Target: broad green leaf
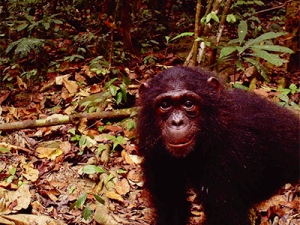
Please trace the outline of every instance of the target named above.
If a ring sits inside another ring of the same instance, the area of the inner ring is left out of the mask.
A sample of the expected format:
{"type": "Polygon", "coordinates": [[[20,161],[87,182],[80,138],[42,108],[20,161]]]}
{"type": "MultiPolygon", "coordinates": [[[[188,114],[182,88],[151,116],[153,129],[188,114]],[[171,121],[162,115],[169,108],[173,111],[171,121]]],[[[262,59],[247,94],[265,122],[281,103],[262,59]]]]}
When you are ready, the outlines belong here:
{"type": "Polygon", "coordinates": [[[282,107],[285,107],[287,105],[286,102],[278,102],[277,104],[282,107]]]}
{"type": "Polygon", "coordinates": [[[72,128],[68,130],[68,133],[70,133],[74,135],[76,134],[76,129],[74,128],[72,128]]]}
{"type": "Polygon", "coordinates": [[[231,54],[235,51],[237,50],[235,46],[229,46],[227,47],[223,47],[220,52],[220,58],[227,56],[231,54]]]}
{"type": "Polygon", "coordinates": [[[121,103],[122,99],[123,99],[122,94],[123,93],[119,92],[117,94],[116,100],[116,104],[119,105],[121,103]]]}
{"type": "Polygon", "coordinates": [[[294,102],[291,102],[290,104],[295,110],[300,111],[300,106],[294,102]]]}
{"type": "Polygon", "coordinates": [[[119,79],[117,78],[115,78],[111,80],[105,84],[105,88],[107,88],[115,81],[119,79]]]}
{"type": "Polygon", "coordinates": [[[264,50],[267,51],[271,51],[280,52],[287,53],[291,54],[294,53],[291,49],[283,46],[275,45],[254,45],[249,48],[264,50]]]}
{"type": "Polygon", "coordinates": [[[110,174],[109,175],[106,180],[105,183],[105,185],[115,177],[112,173],[110,174]]]}
{"type": "Polygon", "coordinates": [[[83,102],[81,105],[81,107],[86,107],[92,103],[92,101],[85,101],[87,102],[83,102]]]}
{"type": "Polygon", "coordinates": [[[281,100],[287,103],[289,102],[289,97],[287,95],[280,93],[282,94],[278,94],[280,95],[278,96],[280,100],[281,100]]]}
{"type": "Polygon", "coordinates": [[[76,134],[76,135],[71,138],[71,141],[79,141],[81,136],[76,134]]]}
{"type": "Polygon", "coordinates": [[[12,175],[10,176],[5,179],[4,180],[8,183],[12,183],[12,182],[14,179],[14,175],[12,175]]]}
{"type": "Polygon", "coordinates": [[[261,65],[259,61],[255,60],[252,58],[244,58],[244,61],[249,63],[256,67],[257,70],[265,80],[269,82],[270,80],[266,73],[266,69],[261,65]]]}
{"type": "Polygon", "coordinates": [[[20,25],[16,28],[18,30],[16,31],[21,31],[25,29],[28,25],[27,23],[24,23],[20,25]]]}
{"type": "Polygon", "coordinates": [[[43,24],[46,30],[49,30],[50,26],[50,23],[48,22],[47,22],[43,23],[43,24]]]}
{"type": "Polygon", "coordinates": [[[105,202],[105,200],[98,195],[94,194],[93,194],[95,198],[99,203],[104,204],[105,202]]]}
{"type": "Polygon", "coordinates": [[[60,20],[55,19],[52,21],[56,24],[62,24],[64,23],[60,20]]]}
{"type": "Polygon", "coordinates": [[[28,15],[30,14],[25,13],[24,15],[27,20],[31,23],[35,22],[34,21],[34,16],[28,15]]]}
{"type": "Polygon", "coordinates": [[[126,143],[126,139],[122,136],[118,136],[115,140],[113,144],[113,149],[116,149],[114,148],[121,144],[125,144],[126,143]]]}
{"type": "Polygon", "coordinates": [[[206,16],[205,16],[201,18],[200,23],[203,24],[204,24],[206,20],[206,16]]]}
{"type": "Polygon", "coordinates": [[[193,36],[194,34],[194,32],[184,32],[180,34],[171,39],[170,41],[173,41],[179,38],[186,36],[193,36]]]}
{"type": "Polygon", "coordinates": [[[233,83],[233,87],[237,88],[238,89],[244,90],[248,90],[248,87],[245,86],[239,83],[235,83],[234,85],[233,83]]]}
{"type": "Polygon", "coordinates": [[[290,89],[292,94],[299,93],[300,92],[300,88],[296,88],[298,87],[296,85],[292,83],[291,85],[290,83],[289,89],[290,89]]]}
{"type": "Polygon", "coordinates": [[[236,18],[235,15],[231,14],[230,14],[226,16],[226,21],[230,23],[232,23],[236,22],[236,18]]]}
{"type": "Polygon", "coordinates": [[[122,94],[122,98],[125,103],[127,102],[127,94],[125,85],[121,84],[120,86],[120,90],[122,94]]]}
{"type": "Polygon", "coordinates": [[[99,132],[101,132],[107,127],[105,126],[99,126],[98,129],[99,132]]]}
{"type": "Polygon", "coordinates": [[[122,169],[118,169],[117,172],[119,174],[125,174],[129,171],[122,169]]]}
{"type": "Polygon", "coordinates": [[[254,0],[254,3],[260,6],[266,5],[264,3],[264,2],[256,0],[254,0]]]}
{"type": "Polygon", "coordinates": [[[252,46],[261,42],[269,39],[273,39],[286,34],[286,32],[279,32],[277,33],[273,32],[269,32],[264,34],[263,34],[258,37],[254,39],[252,39],[246,42],[245,45],[247,47],[252,46]]]}
{"type": "Polygon", "coordinates": [[[83,167],[82,170],[83,173],[88,174],[104,173],[106,171],[102,168],[94,165],[87,165],[83,167]]]}
{"type": "Polygon", "coordinates": [[[96,111],[100,108],[98,107],[92,106],[88,108],[88,113],[91,113],[96,111]]]}
{"type": "Polygon", "coordinates": [[[116,137],[112,135],[108,134],[104,134],[102,135],[104,139],[105,138],[109,140],[114,142],[116,139],[116,137]]]}
{"type": "Polygon", "coordinates": [[[242,20],[238,26],[238,38],[240,45],[241,45],[244,40],[246,35],[247,35],[248,29],[248,25],[246,21],[242,20]]]}
{"type": "Polygon", "coordinates": [[[2,147],[0,147],[0,153],[6,153],[10,152],[10,150],[6,148],[2,147]]]}
{"type": "Polygon", "coordinates": [[[136,122],[134,120],[130,119],[126,124],[126,128],[129,130],[131,130],[135,128],[136,128],[136,122]]]}
{"type": "Polygon", "coordinates": [[[107,147],[106,144],[99,144],[97,150],[98,155],[99,154],[103,151],[106,150],[107,147]]]}
{"type": "Polygon", "coordinates": [[[165,36],[166,42],[168,43],[170,39],[170,37],[169,36],[165,36]]]}
{"type": "Polygon", "coordinates": [[[87,136],[83,135],[80,137],[79,143],[79,147],[84,147],[82,146],[86,145],[87,141],[87,136]]]}
{"type": "Polygon", "coordinates": [[[236,48],[239,54],[240,54],[245,51],[245,47],[236,46],[236,48]]]}
{"type": "Polygon", "coordinates": [[[293,90],[297,90],[297,86],[296,85],[292,83],[291,85],[290,83],[289,89],[293,90]]]}
{"type": "Polygon", "coordinates": [[[80,206],[83,206],[86,200],[87,196],[87,195],[88,194],[84,193],[76,200],[75,205],[75,209],[78,209],[82,207],[80,206]]]}
{"type": "Polygon", "coordinates": [[[239,43],[239,39],[233,39],[229,41],[228,44],[232,44],[239,43]]]}
{"type": "Polygon", "coordinates": [[[129,78],[130,77],[124,76],[123,77],[123,83],[128,86],[129,84],[130,86],[131,82],[129,78]]]}
{"type": "Polygon", "coordinates": [[[259,57],[263,59],[276,66],[280,66],[284,63],[289,61],[282,59],[276,54],[272,54],[267,52],[263,50],[257,50],[259,51],[255,51],[253,55],[257,57],[259,57]]]}
{"type": "Polygon", "coordinates": [[[110,85],[109,87],[110,93],[113,95],[111,96],[116,96],[117,92],[117,87],[114,85],[110,85]]]}
{"type": "Polygon", "coordinates": [[[93,210],[88,206],[90,205],[86,205],[86,206],[82,212],[82,215],[84,219],[88,221],[92,219],[93,217],[93,210]]]}
{"type": "Polygon", "coordinates": [[[219,19],[217,15],[215,14],[217,13],[212,12],[208,14],[206,18],[206,23],[209,23],[211,19],[212,19],[217,22],[219,22],[219,19]]]}
{"type": "Polygon", "coordinates": [[[9,172],[11,175],[15,175],[16,171],[16,168],[14,167],[12,168],[11,169],[9,172]]]}
{"type": "Polygon", "coordinates": [[[277,91],[281,92],[279,93],[283,95],[287,95],[292,91],[290,89],[282,88],[277,91]]]}

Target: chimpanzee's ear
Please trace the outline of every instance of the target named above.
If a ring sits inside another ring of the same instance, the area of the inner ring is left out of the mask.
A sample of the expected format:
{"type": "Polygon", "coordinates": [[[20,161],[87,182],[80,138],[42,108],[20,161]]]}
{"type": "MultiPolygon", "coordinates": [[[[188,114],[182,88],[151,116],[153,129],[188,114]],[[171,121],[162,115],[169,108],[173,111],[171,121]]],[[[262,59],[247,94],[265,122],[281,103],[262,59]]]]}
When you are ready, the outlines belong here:
{"type": "Polygon", "coordinates": [[[139,91],[139,95],[143,94],[149,87],[149,85],[146,81],[145,83],[142,83],[139,88],[138,93],[139,91]]]}
{"type": "Polygon", "coordinates": [[[211,77],[207,79],[207,84],[214,88],[219,92],[223,87],[222,85],[217,78],[213,77],[211,77]]]}

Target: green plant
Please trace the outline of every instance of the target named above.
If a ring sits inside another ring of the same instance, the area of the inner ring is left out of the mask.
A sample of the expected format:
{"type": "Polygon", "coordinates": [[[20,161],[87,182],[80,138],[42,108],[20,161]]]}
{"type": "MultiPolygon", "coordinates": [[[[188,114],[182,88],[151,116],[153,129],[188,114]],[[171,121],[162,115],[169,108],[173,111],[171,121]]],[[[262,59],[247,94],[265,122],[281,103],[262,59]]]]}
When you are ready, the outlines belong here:
{"type": "MultiPolygon", "coordinates": [[[[122,103],[126,103],[127,101],[127,93],[126,86],[130,84],[130,80],[128,78],[124,77],[123,78],[123,82],[118,86],[114,85],[113,83],[118,80],[118,78],[114,78],[105,84],[103,92],[92,95],[84,98],[79,101],[79,104],[82,109],[87,112],[96,112],[103,111],[109,103],[115,103],[118,105],[122,103]]],[[[107,71],[105,70],[107,69],[104,68],[100,69],[96,69],[99,71],[107,71]]]]}
{"type": "Polygon", "coordinates": [[[194,32],[184,32],[180,34],[175,36],[174,38],[170,38],[169,36],[165,36],[166,42],[168,44],[173,41],[179,38],[185,37],[188,36],[194,36],[194,32]]]}
{"type": "Polygon", "coordinates": [[[219,19],[216,13],[214,12],[209,13],[207,16],[202,17],[200,22],[204,24],[208,24],[211,20],[213,20],[218,23],[219,23],[219,19]]]}
{"type": "Polygon", "coordinates": [[[9,172],[9,173],[11,175],[4,180],[8,183],[12,183],[13,179],[14,180],[16,173],[16,168],[14,167],[12,167],[9,172]]]}
{"type": "Polygon", "coordinates": [[[71,141],[77,142],[80,149],[79,155],[82,155],[84,150],[86,147],[89,148],[96,145],[95,139],[94,141],[91,137],[90,137],[86,135],[82,134],[82,135],[77,134],[75,129],[70,129],[68,132],[72,134],[74,136],[71,139],[71,141]]]}
{"type": "Polygon", "coordinates": [[[92,112],[99,112],[103,110],[107,106],[108,102],[107,100],[111,98],[112,96],[110,92],[106,91],[106,92],[94,94],[95,95],[91,95],[79,101],[79,105],[83,110],[83,111],[91,113],[92,112]],[[101,107],[98,106],[101,105],[101,107]]]}
{"type": "Polygon", "coordinates": [[[281,56],[277,53],[288,53],[290,54],[294,52],[286,47],[272,44],[274,43],[270,40],[286,34],[285,32],[280,32],[276,33],[274,32],[270,32],[263,34],[256,38],[246,41],[245,38],[248,32],[248,26],[246,21],[241,21],[238,27],[238,38],[228,42],[228,46],[221,48],[220,55],[220,61],[229,59],[233,58],[238,59],[236,64],[240,69],[244,69],[243,63],[245,62],[255,66],[258,71],[264,78],[264,79],[268,80],[265,67],[260,63],[261,58],[262,59],[276,66],[280,66],[288,61],[279,57],[281,56]]]}
{"type": "Polygon", "coordinates": [[[31,69],[33,70],[23,72],[20,76],[20,77],[24,77],[26,80],[35,79],[37,78],[38,73],[37,69],[31,69]]]}
{"type": "MultiPolygon", "coordinates": [[[[109,62],[106,60],[105,60],[103,56],[97,56],[96,58],[92,59],[89,63],[89,67],[91,71],[96,73],[98,75],[102,75],[104,76],[110,73],[111,71],[109,69],[109,62]]],[[[112,72],[114,72],[113,70],[112,72]]]]}
{"type": "Polygon", "coordinates": [[[3,78],[1,76],[2,80],[3,81],[7,80],[8,82],[13,80],[13,77],[11,73],[10,75],[10,70],[13,69],[11,70],[18,68],[19,68],[19,64],[15,64],[8,66],[4,69],[2,74],[4,75],[3,78]]]}
{"type": "Polygon", "coordinates": [[[145,65],[146,64],[155,65],[157,60],[157,58],[152,55],[147,55],[149,56],[144,57],[143,61],[145,65]]]}
{"type": "Polygon", "coordinates": [[[125,144],[127,140],[126,141],[125,137],[121,136],[116,136],[118,137],[108,134],[103,134],[103,137],[109,140],[113,143],[113,147],[112,150],[116,150],[114,149],[119,145],[125,144]]]}
{"type": "Polygon", "coordinates": [[[71,62],[75,61],[76,62],[82,60],[84,60],[84,57],[82,55],[74,54],[73,55],[64,57],[64,60],[67,61],[71,62]]]}
{"type": "Polygon", "coordinates": [[[31,52],[32,51],[34,51],[36,54],[43,50],[44,43],[45,41],[44,39],[30,38],[24,38],[26,37],[22,38],[9,44],[6,50],[6,54],[8,54],[14,50],[14,58],[20,59],[28,56],[31,52]]]}
{"type": "Polygon", "coordinates": [[[93,165],[87,165],[83,167],[82,170],[83,173],[88,174],[104,173],[106,171],[101,167],[93,165]]]}
{"type": "Polygon", "coordinates": [[[300,88],[296,88],[298,87],[294,84],[292,84],[287,88],[279,89],[280,94],[279,94],[278,98],[282,101],[278,103],[278,104],[284,107],[291,107],[296,110],[300,111],[300,105],[292,101],[289,97],[289,95],[294,95],[296,93],[300,93],[300,88]]]}
{"type": "Polygon", "coordinates": [[[141,50],[140,50],[142,54],[155,50],[159,50],[159,43],[156,41],[152,39],[150,40],[146,40],[145,42],[141,43],[140,43],[142,47],[141,46],[141,50]]]}
{"type": "Polygon", "coordinates": [[[262,30],[261,22],[257,15],[256,8],[255,6],[262,6],[265,4],[261,1],[257,0],[252,1],[242,0],[236,0],[231,6],[231,10],[234,14],[236,19],[240,21],[241,20],[246,20],[249,24],[251,31],[250,31],[253,37],[256,37],[262,30]]]}
{"type": "MultiPolygon", "coordinates": [[[[77,209],[81,209],[83,208],[82,212],[82,216],[85,220],[90,221],[92,219],[93,215],[93,211],[90,207],[86,202],[87,200],[87,193],[83,193],[82,195],[78,197],[78,198],[70,207],[70,209],[74,209],[73,208],[77,209]]],[[[100,197],[98,195],[96,199],[98,201],[99,197],[102,200],[101,203],[105,201],[100,197]]]]}
{"type": "Polygon", "coordinates": [[[130,131],[131,130],[135,129],[137,125],[136,126],[136,121],[134,119],[130,118],[126,119],[123,121],[126,129],[130,131]]]}
{"type": "Polygon", "coordinates": [[[105,89],[111,93],[111,94],[114,98],[117,105],[119,105],[122,101],[126,103],[127,101],[127,93],[126,86],[130,84],[130,80],[126,77],[124,75],[122,84],[118,85],[120,86],[118,87],[113,84],[119,78],[115,78],[111,80],[105,84],[105,89]]]}
{"type": "Polygon", "coordinates": [[[43,34],[42,33],[49,30],[51,26],[51,24],[63,24],[63,21],[54,18],[60,14],[55,14],[50,16],[46,15],[43,15],[43,17],[41,20],[35,21],[35,20],[34,16],[29,15],[27,11],[24,15],[24,17],[27,19],[22,21],[18,21],[16,22],[20,24],[15,28],[18,32],[25,30],[26,28],[29,34],[30,34],[35,30],[39,30],[39,33],[43,34]]]}

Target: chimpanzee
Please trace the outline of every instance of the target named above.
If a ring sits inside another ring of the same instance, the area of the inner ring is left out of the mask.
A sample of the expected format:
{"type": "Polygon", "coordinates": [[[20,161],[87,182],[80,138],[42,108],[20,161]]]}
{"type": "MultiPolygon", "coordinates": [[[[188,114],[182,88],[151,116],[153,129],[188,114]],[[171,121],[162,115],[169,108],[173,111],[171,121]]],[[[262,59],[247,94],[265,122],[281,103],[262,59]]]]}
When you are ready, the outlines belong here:
{"type": "Polygon", "coordinates": [[[186,186],[192,187],[199,192],[200,201],[203,205],[206,216],[205,225],[245,225],[250,223],[248,213],[252,206],[271,196],[287,182],[299,182],[299,118],[292,112],[254,94],[235,89],[228,89],[219,81],[212,72],[200,69],[187,67],[174,67],[155,76],[140,87],[140,107],[138,126],[139,151],[144,157],[143,167],[146,187],[152,195],[152,201],[156,210],[155,225],[187,225],[190,207],[186,199],[186,186]]]}

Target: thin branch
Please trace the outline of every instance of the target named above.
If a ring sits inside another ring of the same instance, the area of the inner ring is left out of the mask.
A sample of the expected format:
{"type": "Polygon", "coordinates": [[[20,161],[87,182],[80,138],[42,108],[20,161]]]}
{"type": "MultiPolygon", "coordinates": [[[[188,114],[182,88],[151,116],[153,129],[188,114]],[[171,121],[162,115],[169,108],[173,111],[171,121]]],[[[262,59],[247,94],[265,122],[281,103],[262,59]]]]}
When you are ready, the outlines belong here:
{"type": "Polygon", "coordinates": [[[193,54],[192,62],[192,66],[194,66],[196,65],[197,57],[198,45],[198,41],[195,40],[198,38],[199,32],[200,22],[201,6],[201,0],[197,0],[196,13],[195,18],[195,22],[194,37],[193,54]]]}
{"type": "Polygon", "coordinates": [[[290,1],[285,1],[282,5],[267,9],[266,9],[256,12],[256,14],[258,14],[270,11],[285,7],[288,3],[292,1],[293,0],[288,0],[290,1]]]}
{"type": "Polygon", "coordinates": [[[231,6],[232,0],[227,0],[226,3],[222,16],[221,21],[220,19],[219,30],[217,36],[217,38],[216,43],[218,44],[222,35],[224,29],[226,18],[229,12],[231,6]]]}
{"type": "Polygon", "coordinates": [[[134,108],[122,109],[118,110],[108,111],[89,113],[85,113],[66,115],[59,114],[54,116],[51,116],[45,119],[31,120],[20,121],[18,122],[0,124],[0,131],[7,131],[25,129],[31,128],[44,127],[58,125],[74,123],[74,124],[78,123],[80,119],[85,118],[89,120],[105,119],[116,118],[124,118],[135,115],[137,113],[138,109],[139,108],[132,107],[134,108]]]}

